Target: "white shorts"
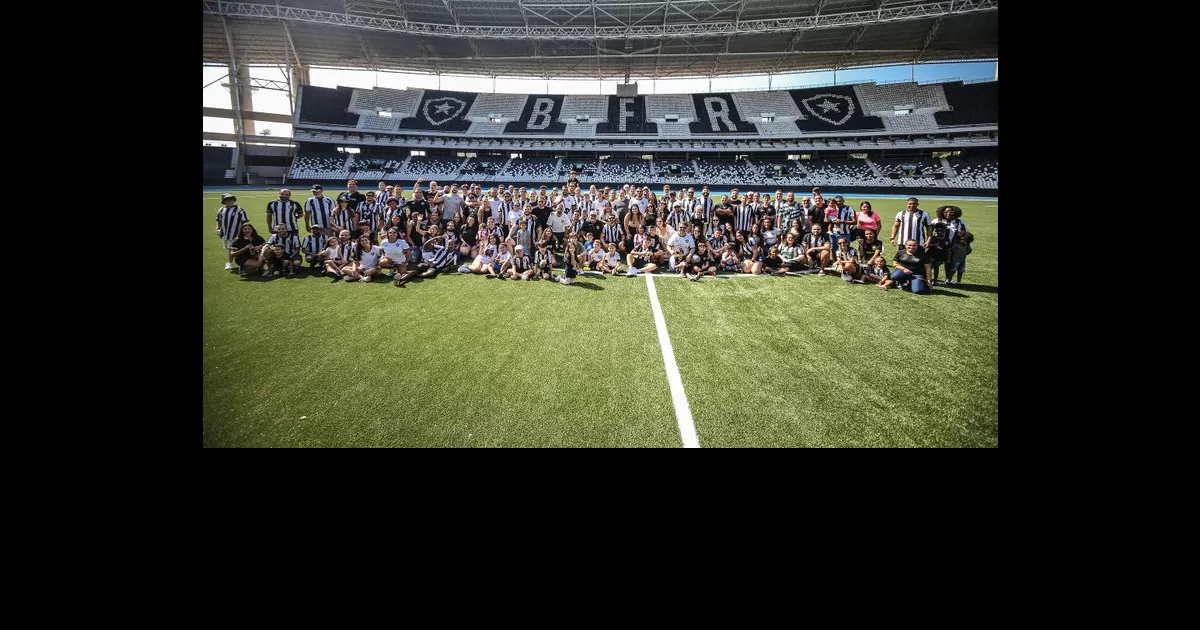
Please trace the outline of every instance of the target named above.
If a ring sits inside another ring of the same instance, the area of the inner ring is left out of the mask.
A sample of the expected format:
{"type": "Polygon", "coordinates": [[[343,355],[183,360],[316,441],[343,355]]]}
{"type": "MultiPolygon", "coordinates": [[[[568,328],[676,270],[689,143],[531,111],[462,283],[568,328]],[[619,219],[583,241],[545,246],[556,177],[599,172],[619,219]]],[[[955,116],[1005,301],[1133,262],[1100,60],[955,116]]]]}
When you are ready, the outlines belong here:
{"type": "Polygon", "coordinates": [[[222,238],[222,242],[225,248],[228,249],[232,248],[233,243],[236,238],[222,238]]]}

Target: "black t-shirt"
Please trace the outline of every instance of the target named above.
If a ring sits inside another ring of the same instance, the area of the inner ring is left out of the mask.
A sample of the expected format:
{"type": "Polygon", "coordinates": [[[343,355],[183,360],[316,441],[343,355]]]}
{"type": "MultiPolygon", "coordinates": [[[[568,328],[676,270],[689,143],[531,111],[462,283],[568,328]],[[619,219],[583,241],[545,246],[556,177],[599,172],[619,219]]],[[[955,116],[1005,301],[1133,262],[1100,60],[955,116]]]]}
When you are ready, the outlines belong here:
{"type": "Polygon", "coordinates": [[[648,245],[647,249],[649,249],[652,253],[660,251],[662,247],[662,240],[659,235],[655,234],[656,235],[647,235],[646,238],[648,245]]]}
{"type": "Polygon", "coordinates": [[[588,220],[583,223],[581,232],[591,232],[597,240],[602,236],[603,224],[598,221],[594,221],[588,220]]]}
{"type": "Polygon", "coordinates": [[[430,206],[426,200],[412,200],[406,205],[410,216],[414,213],[419,212],[428,219],[430,206]]]}
{"type": "Polygon", "coordinates": [[[460,231],[461,239],[472,246],[476,246],[476,240],[479,229],[477,226],[464,226],[460,231]]]}
{"type": "MultiPolygon", "coordinates": [[[[242,236],[234,240],[230,249],[238,250],[250,245],[257,246],[261,246],[266,243],[265,239],[260,236],[255,236],[250,239],[242,236]]],[[[245,262],[255,256],[247,250],[236,257],[235,260],[238,266],[244,266],[245,262]]]]}
{"type": "Polygon", "coordinates": [[[925,265],[928,261],[928,256],[922,251],[918,250],[915,256],[908,254],[906,250],[901,249],[896,255],[893,260],[903,265],[908,268],[915,274],[919,274],[923,275],[925,272],[925,265]]]}
{"type": "Polygon", "coordinates": [[[336,206],[336,201],[345,198],[350,199],[349,208],[351,211],[355,210],[360,203],[365,203],[366,199],[365,194],[358,192],[352,194],[347,191],[340,193],[335,201],[335,208],[336,206]]]}
{"type": "Polygon", "coordinates": [[[881,251],[883,243],[876,238],[875,242],[869,243],[864,239],[860,240],[858,249],[864,262],[868,264],[873,259],[877,252],[881,251]]]}

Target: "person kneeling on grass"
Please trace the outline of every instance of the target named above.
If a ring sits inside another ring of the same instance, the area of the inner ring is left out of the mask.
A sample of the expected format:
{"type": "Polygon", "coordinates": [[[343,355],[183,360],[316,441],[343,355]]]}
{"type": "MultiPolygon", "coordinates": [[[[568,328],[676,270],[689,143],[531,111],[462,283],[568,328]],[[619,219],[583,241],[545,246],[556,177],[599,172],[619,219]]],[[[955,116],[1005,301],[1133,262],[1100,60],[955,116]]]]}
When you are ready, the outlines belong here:
{"type": "Polygon", "coordinates": [[[322,229],[316,226],[309,226],[310,234],[305,237],[302,247],[305,262],[309,264],[309,272],[314,275],[318,274],[322,269],[324,263],[324,259],[322,253],[329,239],[324,233],[322,229]]]}
{"type": "Polygon", "coordinates": [[[771,246],[768,251],[768,255],[763,260],[761,269],[764,274],[773,275],[779,275],[785,272],[783,268],[783,261],[780,255],[778,246],[771,246]]]}
{"type": "Polygon", "coordinates": [[[343,268],[348,264],[351,250],[349,230],[342,230],[338,237],[329,239],[322,255],[325,262],[324,267],[325,274],[333,278],[334,283],[343,278],[343,268]]]}
{"type": "Polygon", "coordinates": [[[508,266],[512,255],[509,250],[507,243],[500,243],[498,247],[497,253],[492,263],[491,270],[484,275],[486,279],[498,278],[505,279],[508,266]]]}
{"type": "Polygon", "coordinates": [[[881,285],[889,276],[886,266],[886,260],[881,254],[877,254],[870,260],[870,266],[865,269],[861,278],[862,282],[877,283],[881,285]]]}
{"type": "Polygon", "coordinates": [[[394,276],[398,273],[403,273],[407,271],[408,253],[410,246],[407,242],[399,238],[399,230],[394,227],[389,227],[386,232],[386,237],[380,244],[381,255],[379,263],[380,268],[387,271],[389,276],[394,276]]]}
{"type": "MultiPolygon", "coordinates": [[[[422,244],[422,261],[413,269],[401,275],[394,283],[396,287],[404,287],[411,278],[419,276],[426,279],[431,279],[457,262],[457,253],[455,249],[446,247],[444,238],[435,236],[422,244]]],[[[437,228],[431,227],[431,232],[437,228]]]]}
{"type": "Polygon", "coordinates": [[[552,272],[552,268],[555,261],[555,257],[549,246],[553,241],[553,239],[549,240],[543,240],[539,242],[538,247],[534,260],[535,273],[532,279],[536,280],[540,279],[551,280],[555,279],[552,272]]]}
{"type": "Polygon", "coordinates": [[[509,264],[508,274],[511,279],[518,280],[532,280],[535,272],[532,262],[529,256],[525,251],[523,245],[517,244],[514,256],[510,259],[509,264]]]}
{"type": "Polygon", "coordinates": [[[720,270],[729,273],[738,273],[743,271],[742,262],[739,257],[737,251],[737,246],[733,243],[728,243],[725,248],[721,256],[720,265],[720,270]]]}
{"type": "Polygon", "coordinates": [[[259,256],[266,242],[257,232],[253,225],[249,223],[243,223],[241,227],[241,235],[232,241],[230,247],[230,255],[239,269],[239,276],[245,276],[247,271],[253,272],[262,268],[259,256]]]}
{"type": "Polygon", "coordinates": [[[825,268],[830,265],[831,256],[831,245],[828,237],[823,232],[823,226],[819,223],[813,223],[812,232],[804,236],[803,241],[805,252],[811,266],[817,268],[819,275],[825,275],[825,268]]]}
{"type": "Polygon", "coordinates": [[[805,258],[799,245],[796,244],[796,234],[788,232],[784,238],[784,242],[778,249],[778,253],[781,263],[779,269],[779,273],[796,272],[804,269],[804,260],[805,258]]]}
{"type": "Polygon", "coordinates": [[[356,279],[362,282],[370,282],[374,276],[381,272],[378,266],[380,253],[380,249],[374,246],[368,234],[361,234],[358,242],[351,255],[352,262],[343,269],[347,280],[356,279]]]}
{"type": "Polygon", "coordinates": [[[657,265],[652,262],[653,256],[650,239],[646,238],[635,245],[633,251],[627,255],[628,270],[626,275],[631,277],[640,272],[651,273],[657,269],[657,265]]]}
{"type": "Polygon", "coordinates": [[[857,250],[849,246],[849,237],[843,236],[837,240],[838,249],[835,255],[836,259],[834,263],[835,272],[840,273],[843,280],[847,282],[852,282],[859,279],[861,275],[861,270],[858,264],[857,250]]]}
{"type": "Polygon", "coordinates": [[[885,289],[911,281],[911,289],[913,293],[926,294],[931,292],[926,280],[931,271],[931,265],[926,255],[918,249],[918,244],[915,240],[911,239],[905,242],[904,250],[897,253],[894,259],[892,272],[888,279],[879,285],[885,289]]]}
{"type": "Polygon", "coordinates": [[[288,226],[284,224],[279,224],[275,226],[275,233],[267,241],[267,247],[264,252],[271,260],[273,270],[272,275],[276,277],[281,274],[280,267],[286,269],[288,277],[295,277],[295,270],[301,263],[300,245],[298,236],[289,233],[288,226]]]}
{"type": "Polygon", "coordinates": [[[620,255],[616,250],[616,245],[612,242],[608,242],[597,269],[602,273],[607,273],[611,275],[616,275],[620,268],[620,255]]]}

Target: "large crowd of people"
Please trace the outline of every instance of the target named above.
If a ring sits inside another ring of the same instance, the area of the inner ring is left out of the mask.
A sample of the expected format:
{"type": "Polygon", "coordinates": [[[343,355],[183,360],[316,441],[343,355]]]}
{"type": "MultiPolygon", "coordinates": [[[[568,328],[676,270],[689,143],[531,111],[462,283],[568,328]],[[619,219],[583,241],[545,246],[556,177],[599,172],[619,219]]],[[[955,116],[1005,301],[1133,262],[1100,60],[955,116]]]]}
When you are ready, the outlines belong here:
{"type": "Polygon", "coordinates": [[[403,187],[379,182],[378,189],[361,192],[353,179],[332,198],[317,183],[304,203],[292,199],[288,188],[266,206],[264,239],[232,194],[224,194],[216,219],[218,236],[230,253],[224,268],[244,277],[255,273],[267,278],[304,275],[365,283],[385,276],[400,288],[415,277],[432,278],[445,271],[482,275],[486,278],[555,281],[570,285],[584,269],[606,274],[675,273],[695,281],[722,273],[759,275],[836,274],[846,281],[928,293],[945,270],[945,285],[961,283],[973,239],[956,205],[941,206],[932,219],[912,197],[889,225],[867,200],[852,209],[841,195],[825,199],[819,187],[797,200],[794,192],[742,192],[737,188],[714,200],[707,186],[676,191],[664,184],[660,193],[631,185],[582,189],[574,172],[561,188],[500,186],[483,190],[476,184],[414,183],[411,198],[405,198],[403,187]],[[890,227],[889,245],[895,248],[889,263],[881,234],[890,227]]]}

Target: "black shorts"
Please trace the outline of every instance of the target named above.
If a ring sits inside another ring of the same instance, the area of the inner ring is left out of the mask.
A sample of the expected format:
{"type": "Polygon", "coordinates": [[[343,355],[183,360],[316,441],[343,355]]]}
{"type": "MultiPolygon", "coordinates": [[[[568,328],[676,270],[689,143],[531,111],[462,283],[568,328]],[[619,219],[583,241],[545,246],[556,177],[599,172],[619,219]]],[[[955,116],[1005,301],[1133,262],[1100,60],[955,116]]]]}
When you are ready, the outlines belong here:
{"type": "Polygon", "coordinates": [[[633,267],[639,269],[645,267],[650,262],[645,259],[636,256],[633,260],[633,267]]]}
{"type": "Polygon", "coordinates": [[[572,267],[565,270],[564,276],[567,278],[574,278],[578,275],[576,269],[572,267]]]}

